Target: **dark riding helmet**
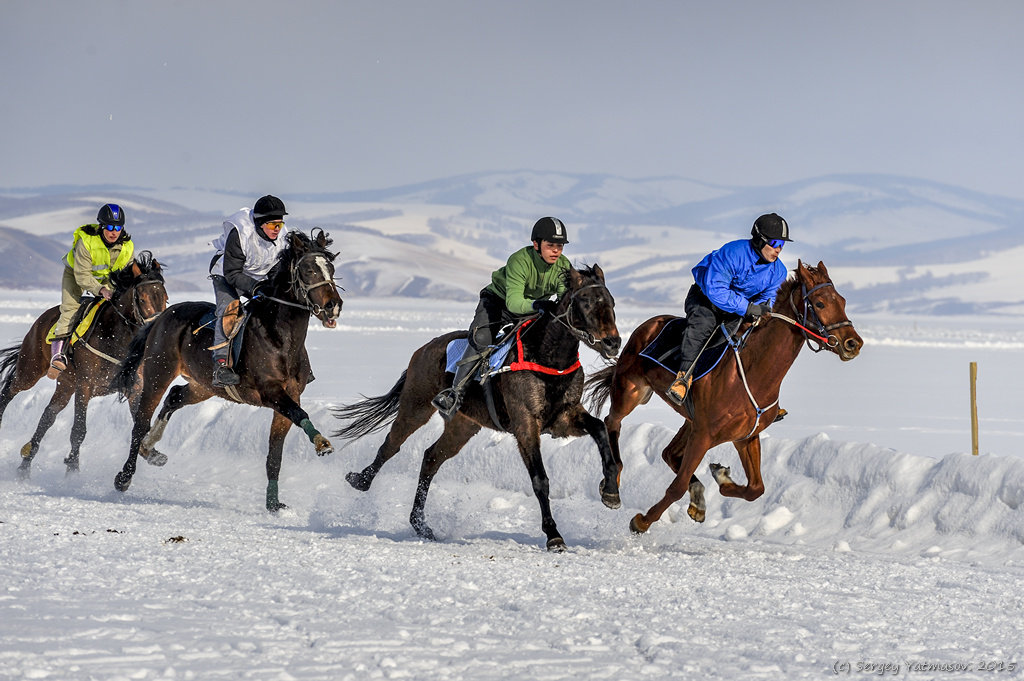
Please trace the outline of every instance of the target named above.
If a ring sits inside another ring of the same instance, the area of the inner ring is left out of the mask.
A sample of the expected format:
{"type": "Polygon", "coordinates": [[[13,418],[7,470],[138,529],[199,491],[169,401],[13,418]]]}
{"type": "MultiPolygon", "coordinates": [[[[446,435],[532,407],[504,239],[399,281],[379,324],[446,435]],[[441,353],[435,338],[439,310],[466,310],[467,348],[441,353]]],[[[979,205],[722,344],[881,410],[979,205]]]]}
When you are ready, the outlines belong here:
{"type": "Polygon", "coordinates": [[[123,210],[118,204],[106,204],[98,211],[97,220],[100,225],[113,225],[123,227],[125,224],[125,215],[123,210]]]}
{"type": "Polygon", "coordinates": [[[769,213],[761,216],[755,220],[751,231],[751,235],[756,238],[766,241],[774,240],[793,241],[790,237],[788,224],[785,219],[775,213],[769,213]]]}
{"type": "Polygon", "coordinates": [[[285,206],[282,200],[272,195],[266,195],[256,201],[252,214],[253,221],[257,227],[266,222],[283,219],[286,214],[285,206]]]}
{"type": "Polygon", "coordinates": [[[567,235],[564,223],[557,218],[551,217],[543,217],[535,223],[531,236],[531,240],[536,242],[547,241],[551,243],[562,244],[568,243],[567,235]]]}

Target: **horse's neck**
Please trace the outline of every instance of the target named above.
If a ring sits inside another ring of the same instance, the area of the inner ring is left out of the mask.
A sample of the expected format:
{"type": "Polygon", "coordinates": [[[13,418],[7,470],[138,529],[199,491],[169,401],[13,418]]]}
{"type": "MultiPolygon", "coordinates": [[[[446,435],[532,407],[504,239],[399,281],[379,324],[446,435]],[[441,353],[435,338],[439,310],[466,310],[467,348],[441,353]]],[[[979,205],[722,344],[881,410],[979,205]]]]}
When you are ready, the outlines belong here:
{"type": "Polygon", "coordinates": [[[751,333],[744,348],[739,352],[745,374],[752,385],[764,386],[772,384],[779,385],[792,366],[803,346],[803,338],[794,332],[794,327],[780,319],[772,318],[763,327],[751,333]]]}
{"type": "MultiPolygon", "coordinates": [[[[271,337],[286,337],[294,342],[303,343],[307,334],[310,316],[310,312],[304,307],[295,307],[274,302],[268,302],[267,307],[268,313],[257,316],[266,328],[271,337]]],[[[295,305],[302,305],[293,299],[291,295],[280,297],[295,305]]]]}
{"type": "Polygon", "coordinates": [[[579,353],[579,341],[569,330],[566,326],[557,320],[551,315],[545,314],[535,322],[538,326],[537,333],[538,342],[531,348],[541,362],[556,365],[574,361],[579,353]]]}

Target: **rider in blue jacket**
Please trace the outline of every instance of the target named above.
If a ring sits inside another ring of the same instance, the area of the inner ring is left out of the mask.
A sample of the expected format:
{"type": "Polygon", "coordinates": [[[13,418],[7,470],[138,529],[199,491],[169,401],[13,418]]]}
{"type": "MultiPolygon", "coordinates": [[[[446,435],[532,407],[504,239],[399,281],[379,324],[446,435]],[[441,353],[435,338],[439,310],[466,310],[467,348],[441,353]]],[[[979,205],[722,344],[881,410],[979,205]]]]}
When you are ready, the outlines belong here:
{"type": "Polygon", "coordinates": [[[751,238],[729,242],[706,256],[691,270],[696,284],[691,286],[684,304],[687,324],[681,344],[682,364],[675,380],[668,389],[668,396],[674,402],[681,405],[692,381],[691,368],[708,340],[719,324],[741,318],[752,320],[769,314],[779,287],[786,279],[787,271],[779,256],[785,242],[790,241],[788,222],[774,213],[759,216],[752,226],[751,238]]]}

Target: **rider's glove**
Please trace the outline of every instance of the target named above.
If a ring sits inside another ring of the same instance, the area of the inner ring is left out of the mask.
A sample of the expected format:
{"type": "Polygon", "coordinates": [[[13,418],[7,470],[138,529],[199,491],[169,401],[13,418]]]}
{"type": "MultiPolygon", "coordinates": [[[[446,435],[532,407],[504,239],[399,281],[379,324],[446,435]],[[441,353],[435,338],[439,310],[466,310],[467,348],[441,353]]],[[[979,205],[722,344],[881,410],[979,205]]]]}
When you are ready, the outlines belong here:
{"type": "Polygon", "coordinates": [[[551,299],[538,299],[533,301],[532,306],[535,311],[544,312],[550,314],[554,314],[558,304],[557,300],[549,300],[551,299]]]}
{"type": "Polygon", "coordinates": [[[771,313],[771,308],[767,305],[755,303],[749,303],[746,312],[745,316],[748,320],[752,321],[762,317],[768,317],[771,313]]]}

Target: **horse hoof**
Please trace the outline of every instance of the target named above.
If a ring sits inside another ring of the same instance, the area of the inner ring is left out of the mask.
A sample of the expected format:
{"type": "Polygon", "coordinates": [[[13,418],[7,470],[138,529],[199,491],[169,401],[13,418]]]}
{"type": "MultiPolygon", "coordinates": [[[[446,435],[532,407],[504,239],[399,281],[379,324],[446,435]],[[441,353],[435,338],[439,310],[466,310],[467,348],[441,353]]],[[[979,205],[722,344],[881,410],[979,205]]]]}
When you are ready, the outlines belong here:
{"type": "Polygon", "coordinates": [[[629,526],[632,533],[637,534],[642,534],[646,532],[652,524],[643,520],[642,514],[637,514],[631,519],[629,526]]]}
{"type": "Polygon", "coordinates": [[[719,486],[732,482],[730,475],[730,468],[716,463],[709,464],[709,469],[719,486]]]}
{"type": "Polygon", "coordinates": [[[557,536],[547,540],[546,547],[548,551],[556,553],[561,553],[567,550],[564,540],[560,537],[557,536]]]}
{"type": "Polygon", "coordinates": [[[122,471],[115,476],[114,485],[116,490],[120,492],[125,492],[130,486],[132,480],[132,476],[127,474],[122,471]]]}
{"type": "Polygon", "coordinates": [[[17,473],[19,481],[28,481],[31,476],[31,465],[29,461],[25,460],[17,469],[17,473]]]}
{"type": "Polygon", "coordinates": [[[168,462],[168,457],[158,450],[152,449],[145,455],[140,454],[148,464],[158,467],[164,466],[168,462]]]}
{"type": "Polygon", "coordinates": [[[322,456],[328,455],[334,452],[333,446],[328,439],[319,434],[317,434],[314,439],[314,443],[317,455],[322,456]]]}
{"type": "Polygon", "coordinates": [[[30,442],[24,445],[21,449],[20,454],[23,459],[29,460],[34,458],[35,453],[32,448],[32,443],[30,442]]]}
{"type": "Polygon", "coordinates": [[[80,472],[80,468],[78,462],[68,463],[67,462],[65,475],[68,477],[79,474],[80,472]]]}
{"type": "Polygon", "coordinates": [[[421,539],[429,541],[436,541],[435,536],[430,527],[425,524],[426,523],[421,521],[412,523],[413,528],[416,533],[421,539]]]}
{"type": "Polygon", "coordinates": [[[691,504],[687,510],[688,515],[696,522],[701,523],[705,521],[706,514],[706,510],[697,507],[691,504]]]}
{"type": "Polygon", "coordinates": [[[281,510],[289,508],[288,506],[282,502],[278,501],[270,502],[266,505],[268,512],[275,513],[281,510]]]}
{"type": "Polygon", "coordinates": [[[618,492],[605,492],[605,482],[602,480],[599,487],[600,494],[602,502],[605,506],[611,509],[617,509],[621,507],[621,500],[618,492]]]}
{"type": "Polygon", "coordinates": [[[346,479],[352,487],[360,491],[369,491],[372,482],[372,478],[360,472],[351,472],[346,475],[346,479]]]}

